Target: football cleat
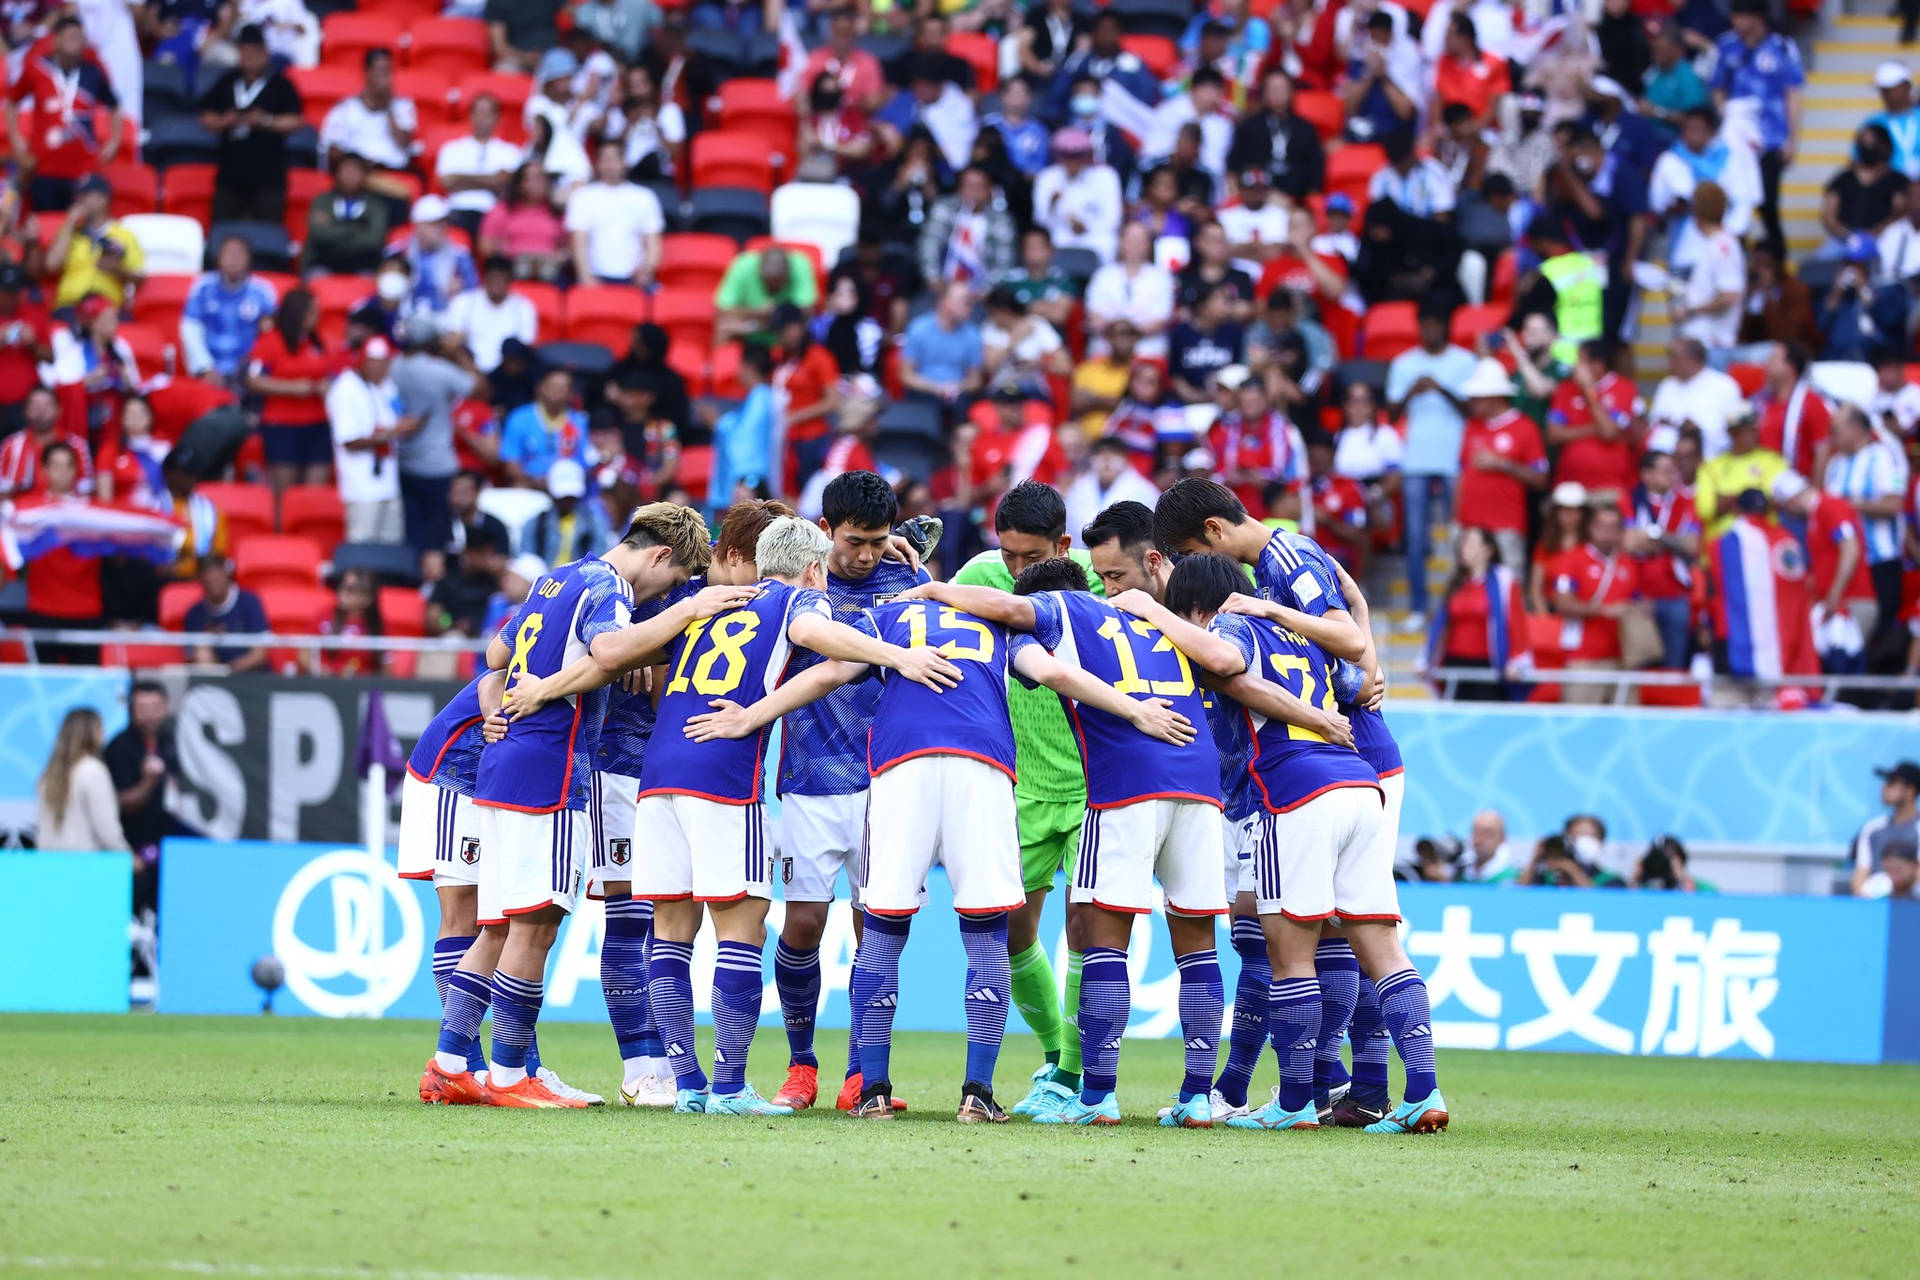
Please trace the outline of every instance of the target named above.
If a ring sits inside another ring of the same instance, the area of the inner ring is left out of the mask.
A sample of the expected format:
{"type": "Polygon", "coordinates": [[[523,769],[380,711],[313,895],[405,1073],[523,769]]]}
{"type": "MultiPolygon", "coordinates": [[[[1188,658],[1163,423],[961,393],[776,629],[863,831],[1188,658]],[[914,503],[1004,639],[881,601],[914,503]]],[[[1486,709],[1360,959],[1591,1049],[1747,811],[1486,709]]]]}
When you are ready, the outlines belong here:
{"type": "Polygon", "coordinates": [[[673,1081],[654,1074],[646,1074],[622,1083],[620,1097],[621,1106],[669,1108],[674,1106],[676,1101],[676,1089],[673,1081]]]}
{"type": "Polygon", "coordinates": [[[996,1102],[989,1087],[969,1081],[963,1087],[961,1100],[955,1119],[961,1123],[1007,1123],[1010,1118],[1009,1113],[996,1102]]]}
{"type": "Polygon", "coordinates": [[[896,1110],[891,1094],[890,1082],[878,1081],[872,1087],[864,1088],[857,1104],[848,1110],[849,1118],[889,1121],[895,1117],[896,1110]]]}
{"type": "Polygon", "coordinates": [[[1052,1069],[1051,1065],[1044,1062],[1032,1073],[1030,1088],[1026,1095],[1012,1106],[1009,1110],[1012,1115],[1031,1115],[1046,1096],[1042,1087],[1050,1080],[1052,1069]]]}
{"type": "Polygon", "coordinates": [[[470,1072],[450,1073],[441,1068],[435,1060],[429,1058],[419,1084],[419,1095],[423,1103],[447,1105],[476,1105],[483,1101],[486,1082],[470,1072]]]}
{"type": "Polygon", "coordinates": [[[1289,1111],[1282,1108],[1279,1101],[1280,1090],[1277,1086],[1272,1089],[1272,1100],[1260,1109],[1227,1120],[1227,1126],[1242,1129],[1282,1130],[1287,1129],[1317,1129],[1320,1125],[1317,1108],[1311,1101],[1297,1111],[1289,1111]]]}
{"type": "Polygon", "coordinates": [[[785,1106],[794,1111],[811,1108],[816,1102],[818,1095],[818,1067],[791,1063],[785,1081],[772,1100],[775,1104],[785,1106]]]}
{"type": "Polygon", "coordinates": [[[1444,1099],[1437,1089],[1418,1102],[1403,1101],[1383,1118],[1365,1127],[1364,1132],[1380,1134],[1398,1134],[1443,1132],[1448,1128],[1449,1118],[1444,1099]]]}
{"type": "Polygon", "coordinates": [[[1363,1128],[1383,1119],[1390,1108],[1357,1099],[1350,1093],[1332,1106],[1330,1116],[1323,1117],[1323,1123],[1328,1123],[1335,1127],[1363,1128]]]}
{"type": "MultiPolygon", "coordinates": [[[[861,1072],[857,1072],[847,1077],[836,1099],[835,1106],[837,1110],[850,1111],[858,1106],[864,1094],[864,1078],[861,1072]]],[[[908,1111],[908,1105],[903,1099],[893,1099],[893,1109],[898,1112],[908,1111]]]]}
{"type": "MultiPolygon", "coordinates": [[[[1216,1124],[1230,1118],[1247,1114],[1249,1110],[1248,1104],[1230,1104],[1219,1089],[1211,1089],[1208,1099],[1211,1119],[1216,1124]]],[[[1159,1118],[1164,1120],[1176,1110],[1176,1106],[1168,1106],[1160,1109],[1158,1113],[1159,1118]]]]}
{"type": "Polygon", "coordinates": [[[1121,1124],[1121,1115],[1115,1095],[1110,1093],[1099,1102],[1089,1106],[1078,1094],[1049,1112],[1033,1115],[1033,1123],[1087,1126],[1115,1126],[1121,1124]]]}
{"type": "Polygon", "coordinates": [[[750,1083],[737,1092],[726,1094],[713,1093],[709,1096],[706,1108],[709,1114],[733,1115],[764,1117],[788,1116],[794,1113],[791,1107],[770,1102],[760,1096],[750,1083]]]}
{"type": "Polygon", "coordinates": [[[525,1109],[585,1109],[589,1104],[584,1101],[566,1098],[556,1094],[537,1076],[527,1076],[515,1084],[503,1087],[491,1082],[485,1088],[482,1099],[483,1105],[525,1109]]]}
{"type": "Polygon", "coordinates": [[[1158,1118],[1159,1126],[1195,1129],[1212,1128],[1214,1123],[1211,1096],[1196,1094],[1190,1098],[1183,1101],[1177,1099],[1174,1106],[1163,1109],[1158,1118]]]}
{"type": "Polygon", "coordinates": [[[710,1097],[709,1091],[705,1089],[677,1089],[672,1111],[681,1114],[703,1114],[709,1110],[708,1104],[710,1097]]]}
{"type": "Polygon", "coordinates": [[[587,1106],[603,1106],[606,1100],[600,1095],[577,1089],[564,1083],[550,1067],[541,1066],[535,1074],[538,1078],[555,1095],[564,1099],[580,1102],[587,1106]]]}

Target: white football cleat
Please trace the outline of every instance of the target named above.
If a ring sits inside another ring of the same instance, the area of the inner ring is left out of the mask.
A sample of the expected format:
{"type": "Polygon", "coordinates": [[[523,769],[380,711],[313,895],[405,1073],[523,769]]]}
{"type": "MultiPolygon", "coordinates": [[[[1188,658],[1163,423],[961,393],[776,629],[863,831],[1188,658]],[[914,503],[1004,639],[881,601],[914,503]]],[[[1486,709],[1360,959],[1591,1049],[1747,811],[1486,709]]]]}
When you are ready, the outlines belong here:
{"type": "MultiPolygon", "coordinates": [[[[1216,1088],[1210,1091],[1209,1099],[1213,1121],[1218,1123],[1230,1118],[1248,1114],[1250,1106],[1244,1105],[1236,1107],[1226,1101],[1220,1090],[1216,1088]]],[[[1170,1106],[1160,1108],[1157,1114],[1161,1119],[1171,1114],[1176,1108],[1170,1106]]]]}
{"type": "Polygon", "coordinates": [[[605,1100],[602,1096],[582,1090],[576,1089],[562,1081],[552,1069],[543,1065],[537,1073],[537,1078],[552,1092],[559,1097],[576,1101],[582,1101],[589,1106],[604,1106],[605,1100]]]}
{"type": "Polygon", "coordinates": [[[675,1081],[654,1074],[647,1074],[622,1083],[620,1105],[631,1107],[672,1108],[678,1099],[675,1081]]]}

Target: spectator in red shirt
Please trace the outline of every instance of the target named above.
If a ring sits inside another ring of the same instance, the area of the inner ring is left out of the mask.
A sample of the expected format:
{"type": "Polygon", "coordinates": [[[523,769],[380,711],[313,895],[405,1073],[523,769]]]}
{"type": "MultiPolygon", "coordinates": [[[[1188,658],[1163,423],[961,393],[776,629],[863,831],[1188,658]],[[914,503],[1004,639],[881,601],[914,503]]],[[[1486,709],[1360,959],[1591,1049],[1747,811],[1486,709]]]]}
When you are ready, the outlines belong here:
{"type": "Polygon", "coordinates": [[[1649,450],[1640,461],[1640,482],[1632,494],[1632,524],[1623,537],[1624,546],[1636,562],[1641,597],[1649,602],[1662,645],[1662,667],[1681,670],[1687,666],[1692,616],[1693,563],[1699,554],[1701,531],[1691,498],[1680,490],[1678,468],[1670,454],[1649,450]]]}
{"type": "Polygon", "coordinates": [[[27,281],[25,270],[13,262],[0,262],[0,434],[12,434],[25,425],[24,404],[28,392],[39,383],[38,363],[52,360],[53,327],[45,308],[23,296],[27,281]]]}
{"type": "Polygon", "coordinates": [[[1856,509],[1846,499],[1810,485],[1793,471],[1781,473],[1772,483],[1772,497],[1781,510],[1805,519],[1809,566],[1808,589],[1813,602],[1813,629],[1823,671],[1835,674],[1863,674],[1868,670],[1865,638],[1874,635],[1880,611],[1866,563],[1864,526],[1856,509]],[[1851,623],[1830,622],[1844,614],[1851,623]]]}
{"type": "Polygon", "coordinates": [[[5,99],[5,117],[14,160],[32,176],[28,190],[31,206],[38,211],[64,211],[72,203],[76,181],[114,162],[120,146],[125,116],[103,68],[88,49],[86,33],[78,18],[64,15],[55,23],[51,45],[45,52],[31,52],[5,99]],[[97,131],[96,110],[108,112],[103,138],[97,131]]]}
{"type": "MultiPolygon", "coordinates": [[[[319,634],[329,636],[381,636],[384,631],[374,579],[368,571],[348,569],[339,579],[335,614],[319,623],[319,634]]],[[[367,676],[380,674],[385,665],[385,654],[376,650],[327,649],[318,651],[306,664],[311,672],[316,665],[319,673],[336,676],[367,676]]]]}
{"type": "Polygon", "coordinates": [[[1514,685],[1531,668],[1533,660],[1519,577],[1514,568],[1503,563],[1499,549],[1489,530],[1466,524],[1455,539],[1456,568],[1436,614],[1426,653],[1426,670],[1437,679],[1449,668],[1493,668],[1504,673],[1504,680],[1460,680],[1453,685],[1453,698],[1470,701],[1513,701],[1521,691],[1514,685]]]}
{"type": "Polygon", "coordinates": [[[1316,228],[1312,213],[1302,207],[1294,210],[1289,219],[1287,243],[1272,252],[1255,287],[1258,295],[1264,297],[1281,288],[1317,297],[1323,305],[1339,304],[1347,289],[1349,272],[1346,260],[1335,254],[1316,252],[1311,245],[1316,228]]]}
{"type": "Polygon", "coordinates": [[[294,484],[332,484],[333,442],[324,406],[330,372],[327,354],[315,333],[317,310],[313,294],[302,288],[290,290],[281,301],[272,330],[258,337],[249,360],[245,382],[248,390],[265,398],[261,410],[261,431],[270,482],[277,493],[294,484]]]}
{"type": "MultiPolygon", "coordinates": [[[[882,69],[876,57],[858,45],[857,13],[850,4],[833,10],[828,19],[828,40],[810,54],[798,82],[818,89],[818,79],[825,74],[837,86],[845,102],[868,114],[877,109],[885,102],[887,88],[882,69]]],[[[808,114],[810,103],[807,96],[799,96],[795,101],[802,115],[808,114]]]]}
{"type": "MultiPolygon", "coordinates": [[[[1562,619],[1561,644],[1570,670],[1619,670],[1621,666],[1620,620],[1626,615],[1639,588],[1635,561],[1621,553],[1623,518],[1617,503],[1594,505],[1588,513],[1588,543],[1560,555],[1546,568],[1552,583],[1552,611],[1562,619]]],[[[1600,703],[1611,701],[1611,687],[1600,684],[1568,684],[1563,699],[1571,703],[1600,703]]]]}
{"type": "MultiPolygon", "coordinates": [[[[1443,54],[1438,60],[1435,68],[1434,99],[1440,105],[1463,104],[1472,111],[1476,131],[1483,131],[1495,124],[1494,115],[1500,99],[1512,89],[1507,60],[1480,49],[1473,19],[1465,11],[1454,11],[1449,19],[1443,54]]],[[[1433,110],[1433,118],[1437,121],[1442,113],[1433,110]]]]}
{"type": "Polygon", "coordinates": [[[93,471],[90,452],[83,436],[62,431],[60,403],[55,393],[46,387],[35,386],[27,393],[23,408],[26,429],[15,433],[0,443],[0,498],[45,492],[47,485],[40,463],[44,451],[57,441],[73,448],[78,471],[74,489],[82,494],[91,492],[93,471]]]}
{"type": "Polygon", "coordinates": [[[1482,359],[1460,391],[1470,411],[1462,436],[1460,481],[1457,496],[1460,519],[1488,531],[1497,545],[1501,562],[1516,567],[1525,563],[1530,494],[1545,490],[1548,484],[1546,456],[1536,426],[1530,418],[1512,407],[1513,381],[1497,360],[1482,359]]]}
{"type": "MultiPolygon", "coordinates": [[[[65,546],[57,546],[26,562],[28,625],[51,628],[92,629],[101,626],[103,609],[99,558],[79,555],[65,546]]],[[[80,475],[80,455],[65,441],[56,440],[46,445],[39,458],[46,488],[39,494],[22,502],[26,507],[68,502],[84,505],[88,500],[76,490],[80,475]]],[[[41,661],[94,664],[98,652],[87,646],[40,645],[41,661]]]]}
{"type": "Polygon", "coordinates": [[[1833,418],[1824,400],[1805,377],[1811,357],[1806,348],[1797,343],[1773,343],[1764,362],[1766,382],[1752,402],[1758,417],[1761,448],[1780,454],[1800,476],[1824,477],[1830,449],[1828,439],[1833,418]]]}
{"type": "Polygon", "coordinates": [[[1646,435],[1644,405],[1633,383],[1610,370],[1606,342],[1593,339],[1580,345],[1573,375],[1558,389],[1548,407],[1547,443],[1558,452],[1554,475],[1555,483],[1575,482],[1584,486],[1593,501],[1624,503],[1635,483],[1637,455],[1646,435]]]}
{"type": "MultiPolygon", "coordinates": [[[[1299,430],[1284,415],[1274,410],[1264,383],[1250,377],[1234,392],[1236,408],[1220,417],[1210,431],[1208,440],[1221,480],[1235,491],[1250,512],[1268,509],[1263,497],[1268,480],[1284,481],[1294,492],[1295,501],[1307,477],[1305,451],[1299,430]]],[[[1292,512],[1289,518],[1301,518],[1301,512],[1292,512]]]]}
{"type": "Polygon", "coordinates": [[[1322,547],[1356,579],[1363,577],[1371,540],[1366,492],[1353,478],[1334,474],[1335,441],[1331,435],[1315,427],[1305,438],[1309,482],[1308,486],[1313,510],[1312,534],[1322,547]]]}
{"type": "Polygon", "coordinates": [[[840,367],[830,351],[811,337],[807,312],[790,302],[777,305],[770,318],[770,328],[777,335],[783,358],[774,375],[774,386],[785,393],[785,438],[787,445],[787,492],[796,492],[819,467],[826,453],[832,427],[832,417],[839,404],[840,367]]]}

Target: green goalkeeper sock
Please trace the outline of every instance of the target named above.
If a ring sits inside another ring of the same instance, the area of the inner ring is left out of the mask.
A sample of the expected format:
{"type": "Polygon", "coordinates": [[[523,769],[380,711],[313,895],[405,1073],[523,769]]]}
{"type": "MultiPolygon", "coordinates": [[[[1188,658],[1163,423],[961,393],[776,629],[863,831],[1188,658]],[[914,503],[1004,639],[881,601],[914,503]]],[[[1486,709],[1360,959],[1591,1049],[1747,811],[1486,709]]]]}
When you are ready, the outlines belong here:
{"type": "Polygon", "coordinates": [[[1056,980],[1044,947],[1037,940],[1026,949],[1010,957],[1013,1000],[1023,1019],[1040,1042],[1049,1065],[1057,1064],[1061,1056],[1062,1024],[1056,980]]]}
{"type": "Polygon", "coordinates": [[[1062,1004],[1064,1025],[1061,1042],[1061,1055],[1052,1077],[1055,1082],[1077,1089],[1080,1083],[1082,1059],[1078,1012],[1079,1008],[1083,954],[1078,951],[1070,951],[1065,988],[1062,1004]]]}

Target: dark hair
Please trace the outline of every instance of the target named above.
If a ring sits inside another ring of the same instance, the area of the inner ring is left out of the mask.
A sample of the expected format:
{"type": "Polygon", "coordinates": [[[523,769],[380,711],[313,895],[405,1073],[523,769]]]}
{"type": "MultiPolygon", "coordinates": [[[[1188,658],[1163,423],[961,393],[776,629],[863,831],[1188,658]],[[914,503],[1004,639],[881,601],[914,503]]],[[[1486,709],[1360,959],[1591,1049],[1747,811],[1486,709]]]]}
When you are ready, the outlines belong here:
{"type": "Polygon", "coordinates": [[[1414,153],[1414,135],[1410,129],[1397,129],[1387,134],[1382,143],[1388,164],[1397,164],[1412,157],[1414,153]]]}
{"type": "Polygon", "coordinates": [[[1203,539],[1205,521],[1211,518],[1234,524],[1249,518],[1245,507],[1233,491],[1215,481],[1201,477],[1188,477],[1177,482],[1158,499],[1155,509],[1154,541],[1165,554],[1177,554],[1183,544],[1203,539]]]}
{"type": "Polygon", "coordinates": [[[70,444],[63,440],[56,439],[45,446],[41,451],[40,460],[43,467],[49,464],[52,457],[61,452],[71,456],[77,468],[78,462],[78,453],[70,444]]]}
{"type": "Polygon", "coordinates": [[[1026,568],[1015,583],[1014,594],[1024,596],[1049,591],[1074,591],[1087,592],[1091,589],[1084,569],[1078,562],[1068,557],[1062,556],[1039,562],[1026,568]]]}
{"type": "MultiPolygon", "coordinates": [[[[314,295],[305,288],[296,288],[288,291],[282,298],[275,315],[274,327],[284,342],[291,340],[291,336],[305,326],[313,319],[315,307],[314,295]]],[[[306,340],[317,349],[321,346],[317,335],[309,330],[306,340]]]]}
{"type": "Polygon", "coordinates": [[[1760,17],[1771,27],[1772,23],[1769,0],[1732,0],[1729,13],[1733,16],[1746,15],[1760,17]]]}
{"type": "Polygon", "coordinates": [[[130,684],[128,693],[129,699],[144,694],[158,694],[164,698],[170,698],[167,688],[159,681],[147,678],[133,680],[130,684]]]}
{"type": "Polygon", "coordinates": [[[1611,351],[1609,343],[1604,338],[1594,338],[1581,341],[1577,349],[1578,357],[1591,359],[1605,366],[1611,363],[1611,351]]]}
{"type": "Polygon", "coordinates": [[[384,60],[390,63],[394,60],[392,51],[382,46],[375,46],[367,49],[363,57],[363,71],[371,69],[377,62],[384,60]]]}
{"type": "Polygon", "coordinates": [[[485,256],[481,265],[483,275],[499,271],[510,275],[514,272],[512,259],[505,255],[499,254],[485,256]]]}
{"type": "Polygon", "coordinates": [[[827,483],[822,494],[822,516],[830,529],[849,523],[861,529],[890,529],[898,515],[898,497],[883,478],[871,471],[857,470],[841,474],[827,483]]]}
{"type": "Polygon", "coordinates": [[[1270,510],[1279,501],[1286,497],[1291,488],[1287,481],[1279,479],[1270,479],[1262,486],[1262,504],[1270,510]]]}
{"type": "Polygon", "coordinates": [[[1516,195],[1516,189],[1510,176],[1503,172],[1495,172],[1487,175],[1482,184],[1481,193],[1483,198],[1490,199],[1516,195]]]}
{"type": "Polygon", "coordinates": [[[1229,557],[1217,554],[1196,554],[1183,557],[1175,566],[1164,594],[1164,606],[1178,617],[1217,613],[1228,596],[1245,591],[1248,584],[1243,568],[1229,557]]]}
{"type": "Polygon", "coordinates": [[[1066,511],[1064,502],[1059,492],[1050,486],[1034,480],[1026,480],[1016,485],[1004,494],[996,510],[994,526],[996,533],[1016,532],[1057,541],[1065,532],[1066,511]]]}
{"type": "MultiPolygon", "coordinates": [[[[1812,359],[1810,352],[1803,344],[1797,341],[1788,341],[1781,344],[1784,358],[1798,375],[1804,375],[1812,359]]],[[[1897,352],[1893,354],[1895,362],[1904,364],[1904,361],[1897,352]]]]}
{"type": "Polygon", "coordinates": [[[1464,35],[1477,51],[1479,47],[1476,29],[1471,17],[1466,12],[1454,12],[1449,21],[1450,31],[1464,35]]]}
{"type": "Polygon", "coordinates": [[[1194,71],[1190,79],[1189,90],[1206,85],[1224,88],[1226,78],[1213,66],[1202,66],[1194,71]]]}
{"type": "Polygon", "coordinates": [[[83,27],[81,21],[75,16],[70,14],[61,16],[53,25],[52,31],[56,34],[71,27],[83,27]]]}
{"type": "MultiPolygon", "coordinates": [[[[1154,512],[1143,503],[1129,500],[1116,503],[1097,514],[1081,531],[1081,541],[1089,549],[1117,540],[1122,553],[1141,559],[1143,551],[1153,546],[1154,512]]],[[[1101,445],[1112,436],[1095,442],[1101,445]]]]}
{"type": "Polygon", "coordinates": [[[1442,120],[1444,124],[1451,126],[1464,121],[1472,120],[1474,116],[1473,109],[1467,103],[1455,101],[1445,104],[1442,113],[1442,120]]]}
{"type": "Polygon", "coordinates": [[[1598,830],[1599,838],[1604,841],[1607,835],[1606,823],[1594,813],[1578,812],[1568,816],[1563,823],[1562,834],[1575,823],[1583,821],[1592,823],[1598,830]]]}
{"type": "Polygon", "coordinates": [[[1720,119],[1718,113],[1711,104],[1703,104],[1690,108],[1683,113],[1683,120],[1689,121],[1696,119],[1704,121],[1710,128],[1715,130],[1719,129],[1720,119]]]}
{"type": "Polygon", "coordinates": [[[1383,10],[1377,10],[1369,16],[1366,24],[1369,30],[1383,28],[1391,32],[1393,24],[1392,15],[1383,10]]]}
{"type": "Polygon", "coordinates": [[[985,296],[983,304],[986,309],[1007,311],[1017,315],[1026,315],[1029,309],[1026,303],[1007,285],[996,285],[985,296]]]}
{"type": "Polygon", "coordinates": [[[774,368],[774,362],[770,348],[756,344],[748,344],[742,352],[741,364],[743,368],[751,367],[762,380],[770,378],[774,368]]]}
{"type": "MultiPolygon", "coordinates": [[[[366,611],[365,634],[372,636],[384,636],[384,625],[380,610],[378,580],[372,572],[364,569],[350,569],[343,572],[340,579],[340,586],[344,588],[347,578],[356,576],[365,580],[371,599],[366,611]]],[[[336,589],[336,609],[334,615],[334,624],[336,628],[345,624],[344,606],[339,602],[336,589]]]]}

